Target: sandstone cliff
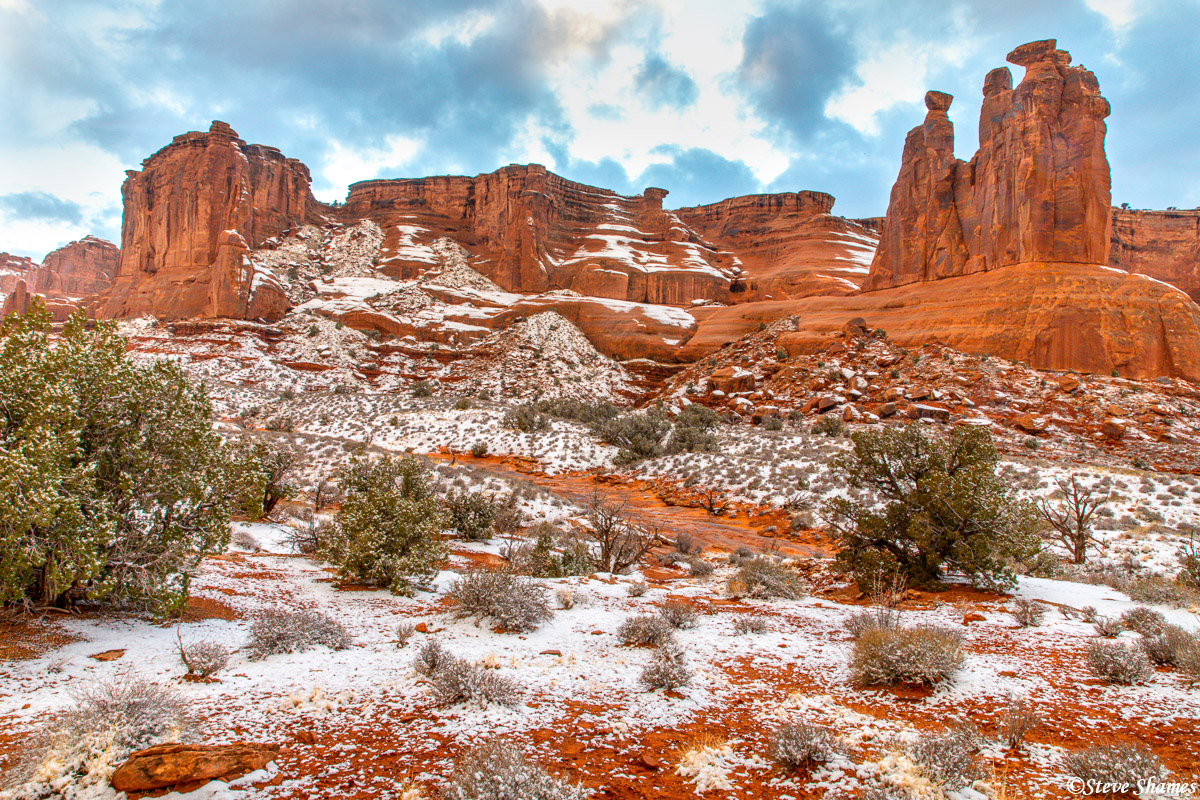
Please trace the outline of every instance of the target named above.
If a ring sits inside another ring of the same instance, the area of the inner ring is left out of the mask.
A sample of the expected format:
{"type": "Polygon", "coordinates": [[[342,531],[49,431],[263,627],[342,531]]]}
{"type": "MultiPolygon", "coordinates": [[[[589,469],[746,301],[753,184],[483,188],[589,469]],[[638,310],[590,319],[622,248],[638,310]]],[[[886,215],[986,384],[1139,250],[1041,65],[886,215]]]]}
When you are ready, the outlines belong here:
{"type": "Polygon", "coordinates": [[[1189,294],[1195,300],[1200,301],[1200,209],[1156,211],[1131,210],[1114,208],[1112,212],[1112,224],[1110,265],[1131,272],[1145,275],[1170,284],[1189,294]]]}
{"type": "Polygon", "coordinates": [[[875,290],[920,281],[974,273],[1022,263],[1043,262],[1106,264],[1108,259],[1110,215],[1110,176],[1104,146],[1109,105],[1101,95],[1094,75],[1084,68],[1070,66],[1070,54],[1056,48],[1055,39],[1021,45],[1008,55],[1008,61],[1027,69],[1015,90],[1008,67],[994,69],[985,79],[979,127],[980,148],[969,163],[953,158],[954,132],[946,113],[953,98],[939,91],[926,94],[927,118],[906,139],[899,176],[893,189],[881,237],[864,290],[875,290]]]}
{"type": "Polygon", "coordinates": [[[207,133],[185,133],[143,162],[142,171],[128,171],[122,190],[124,205],[121,253],[115,281],[90,308],[98,317],[127,317],[150,313],[161,318],[216,317],[275,320],[289,308],[285,292],[271,276],[254,270],[247,256],[250,250],[296,225],[320,216],[321,210],[309,191],[310,171],[297,160],[285,158],[276,148],[246,144],[226,123],[214,122],[207,133]]]}
{"type": "Polygon", "coordinates": [[[9,294],[15,291],[18,283],[23,282],[27,283],[36,282],[36,271],[39,265],[27,257],[13,255],[5,252],[0,252],[0,294],[9,294]]]}
{"type": "Polygon", "coordinates": [[[108,287],[116,274],[120,252],[113,243],[91,236],[86,236],[46,255],[36,274],[34,289],[37,293],[52,297],[61,296],[79,297],[99,293],[108,287]]]}

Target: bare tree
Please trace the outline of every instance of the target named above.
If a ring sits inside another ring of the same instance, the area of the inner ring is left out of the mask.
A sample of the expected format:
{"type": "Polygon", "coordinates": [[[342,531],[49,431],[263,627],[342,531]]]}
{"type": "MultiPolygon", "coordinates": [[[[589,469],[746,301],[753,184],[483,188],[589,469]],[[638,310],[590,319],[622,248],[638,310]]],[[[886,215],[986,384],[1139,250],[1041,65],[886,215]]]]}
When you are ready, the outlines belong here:
{"type": "Polygon", "coordinates": [[[323,478],[318,483],[315,489],[313,496],[314,511],[319,511],[338,500],[340,492],[336,482],[323,478]]]}
{"type": "Polygon", "coordinates": [[[660,526],[638,526],[632,523],[627,512],[627,504],[623,501],[611,501],[594,492],[586,503],[587,517],[590,527],[584,534],[599,546],[599,561],[603,569],[614,574],[624,573],[654,547],[665,541],[660,526]]]}
{"type": "Polygon", "coordinates": [[[696,490],[697,499],[701,507],[705,509],[710,515],[719,516],[725,511],[728,501],[723,492],[713,485],[710,484],[702,488],[696,490]]]}
{"type": "Polygon", "coordinates": [[[1099,547],[1100,541],[1093,536],[1092,521],[1097,511],[1109,500],[1111,492],[1101,493],[1082,483],[1076,475],[1071,475],[1069,479],[1059,477],[1056,482],[1063,496],[1061,500],[1053,501],[1046,498],[1038,498],[1037,504],[1040,515],[1051,527],[1053,534],[1068,550],[1074,564],[1083,564],[1086,560],[1088,546],[1099,547]]]}

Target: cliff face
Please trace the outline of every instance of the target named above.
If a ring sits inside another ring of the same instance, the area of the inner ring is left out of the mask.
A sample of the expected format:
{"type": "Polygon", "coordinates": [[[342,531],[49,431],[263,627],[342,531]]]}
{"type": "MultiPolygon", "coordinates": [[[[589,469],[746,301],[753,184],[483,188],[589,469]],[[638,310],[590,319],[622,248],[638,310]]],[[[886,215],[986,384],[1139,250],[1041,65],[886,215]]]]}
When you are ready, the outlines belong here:
{"type": "Polygon", "coordinates": [[[13,255],[5,252],[0,252],[0,292],[6,295],[13,293],[20,282],[30,283],[35,281],[36,271],[38,267],[37,263],[26,257],[13,255]]]}
{"type": "Polygon", "coordinates": [[[926,95],[927,117],[906,139],[899,176],[892,192],[880,242],[864,290],[872,290],[984,271],[1021,263],[1040,262],[1107,264],[1110,222],[1110,176],[1103,145],[1109,108],[1091,71],[1070,65],[1070,54],[1056,48],[1055,39],[1021,45],[1009,54],[1007,60],[1027,70],[1015,90],[1007,67],[990,71],[985,81],[979,128],[980,148],[969,163],[953,158],[954,131],[947,115],[952,96],[934,91],[926,95]]]}
{"type": "Polygon", "coordinates": [[[1200,209],[1156,211],[1129,210],[1114,208],[1112,212],[1111,250],[1109,264],[1114,267],[1153,278],[1175,286],[1188,294],[1194,300],[1200,302],[1200,209]]]}
{"type": "Polygon", "coordinates": [[[142,171],[129,171],[122,189],[124,204],[121,253],[115,281],[91,308],[98,317],[127,317],[150,313],[161,318],[216,317],[276,319],[288,310],[287,297],[279,285],[254,269],[246,256],[250,249],[321,213],[309,190],[309,170],[297,160],[284,158],[275,148],[245,144],[226,123],[214,122],[207,133],[185,133],[143,162],[142,171]]]}
{"type": "Polygon", "coordinates": [[[77,297],[95,294],[107,289],[116,273],[120,254],[119,250],[113,243],[91,236],[86,236],[46,255],[41,265],[36,272],[34,291],[47,296],[66,296],[77,297]]]}

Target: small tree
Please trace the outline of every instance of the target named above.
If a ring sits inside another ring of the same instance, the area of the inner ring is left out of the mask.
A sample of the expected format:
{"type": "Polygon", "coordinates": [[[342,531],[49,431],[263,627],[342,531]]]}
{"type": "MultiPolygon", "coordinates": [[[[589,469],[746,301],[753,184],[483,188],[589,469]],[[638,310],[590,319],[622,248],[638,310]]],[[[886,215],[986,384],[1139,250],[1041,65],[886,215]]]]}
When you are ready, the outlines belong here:
{"type": "Polygon", "coordinates": [[[269,517],[279,502],[291,498],[296,494],[297,488],[294,482],[298,471],[298,455],[294,449],[282,443],[263,438],[247,436],[242,438],[236,445],[240,455],[250,467],[260,473],[260,480],[263,488],[261,500],[255,502],[255,510],[263,517],[269,517]]]}
{"type": "Polygon", "coordinates": [[[57,336],[50,335],[50,315],[40,307],[23,316],[9,316],[0,328],[0,602],[63,606],[84,599],[112,603],[131,603],[166,611],[185,604],[191,577],[203,554],[222,550],[228,545],[230,513],[236,508],[254,508],[262,493],[261,476],[212,430],[210,403],[203,389],[191,383],[179,366],[162,361],[147,365],[131,361],[113,323],[97,323],[91,330],[80,314],[72,317],[57,336]]]}
{"type": "Polygon", "coordinates": [[[599,547],[598,561],[600,568],[610,573],[619,574],[625,572],[654,547],[663,542],[660,530],[653,527],[642,528],[633,524],[628,516],[625,503],[605,499],[597,492],[590,497],[587,504],[587,518],[590,525],[585,534],[599,547]]]}
{"type": "Polygon", "coordinates": [[[1085,564],[1088,545],[1098,548],[1100,543],[1093,534],[1092,520],[1098,510],[1106,504],[1112,493],[1101,493],[1082,483],[1076,475],[1071,475],[1069,479],[1058,477],[1056,482],[1064,498],[1056,501],[1039,497],[1037,504],[1039,514],[1050,527],[1053,534],[1067,549],[1074,564],[1085,564]]]}
{"type": "Polygon", "coordinates": [[[414,587],[429,583],[446,560],[449,550],[440,537],[443,521],[440,505],[431,492],[427,468],[415,458],[408,456],[398,459],[387,457],[374,461],[355,459],[350,465],[342,481],[344,500],[322,544],[324,558],[337,565],[340,575],[388,589],[397,594],[410,595],[414,587]]]}
{"type": "Polygon", "coordinates": [[[923,585],[939,578],[944,568],[959,570],[980,585],[998,589],[1016,584],[1009,562],[1037,552],[1036,513],[1031,503],[1020,501],[996,474],[997,455],[988,430],[975,426],[959,426],[943,441],[928,437],[917,422],[901,428],[885,428],[852,434],[853,451],[837,463],[850,486],[868,489],[881,501],[875,506],[838,497],[826,505],[826,515],[841,544],[837,566],[866,581],[878,571],[896,567],[912,584],[923,585]]]}

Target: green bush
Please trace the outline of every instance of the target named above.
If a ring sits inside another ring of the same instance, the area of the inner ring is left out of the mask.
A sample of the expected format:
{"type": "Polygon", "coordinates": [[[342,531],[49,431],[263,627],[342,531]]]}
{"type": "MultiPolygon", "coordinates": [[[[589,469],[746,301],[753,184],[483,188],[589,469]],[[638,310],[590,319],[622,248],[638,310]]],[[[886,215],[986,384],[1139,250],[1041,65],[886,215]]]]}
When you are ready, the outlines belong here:
{"type": "Polygon", "coordinates": [[[248,467],[257,472],[263,489],[261,498],[253,499],[249,508],[243,510],[247,515],[255,518],[270,515],[279,502],[293,497],[298,490],[294,482],[297,477],[299,454],[287,445],[269,439],[246,436],[233,443],[235,450],[248,467]]]}
{"type": "Polygon", "coordinates": [[[41,308],[23,316],[10,316],[0,328],[0,590],[0,601],[62,606],[84,599],[108,603],[131,603],[165,612],[185,604],[191,576],[204,554],[222,550],[228,545],[230,514],[237,508],[259,513],[263,494],[261,476],[213,432],[210,403],[203,388],[193,385],[178,366],[162,361],[147,365],[131,361],[113,323],[99,323],[90,331],[81,316],[73,316],[52,342],[49,315],[41,308]]]}
{"type": "Polygon", "coordinates": [[[412,396],[416,398],[427,398],[433,396],[433,390],[428,381],[420,380],[413,384],[411,391],[412,396]]]}
{"type": "Polygon", "coordinates": [[[834,412],[827,413],[820,417],[813,426],[813,432],[830,437],[834,437],[842,435],[845,431],[845,424],[843,419],[834,412]]]}
{"type": "Polygon", "coordinates": [[[448,548],[439,536],[444,522],[440,505],[432,494],[426,468],[415,458],[408,456],[398,459],[388,457],[375,461],[354,459],[342,479],[343,503],[322,543],[322,555],[338,567],[339,575],[408,596],[416,587],[428,584],[448,558],[448,548]]]}
{"type": "Polygon", "coordinates": [[[496,501],[480,492],[462,491],[454,490],[447,494],[443,500],[443,506],[446,514],[448,526],[461,538],[468,541],[483,541],[491,538],[494,523],[499,511],[499,505],[496,501]]]}
{"type": "Polygon", "coordinates": [[[913,585],[924,585],[939,579],[944,569],[958,570],[978,585],[990,588],[1010,588],[1016,584],[1011,562],[1028,558],[1038,549],[1036,513],[1031,503],[1019,499],[996,471],[998,458],[989,432],[983,427],[959,426],[943,441],[927,436],[917,422],[902,428],[885,428],[853,434],[854,450],[837,463],[849,486],[867,490],[882,502],[878,505],[836,497],[826,505],[826,516],[840,541],[836,567],[859,580],[880,570],[897,570],[913,585]]]}
{"type": "Polygon", "coordinates": [[[652,409],[643,413],[636,413],[614,418],[600,427],[598,433],[602,439],[618,448],[618,461],[622,463],[632,463],[643,459],[656,457],[664,454],[666,441],[672,430],[672,423],[666,413],[659,409],[652,409]]]}
{"type": "Polygon", "coordinates": [[[538,410],[537,403],[524,403],[509,410],[502,420],[502,426],[509,429],[530,433],[549,429],[549,421],[545,415],[538,410]]]}

